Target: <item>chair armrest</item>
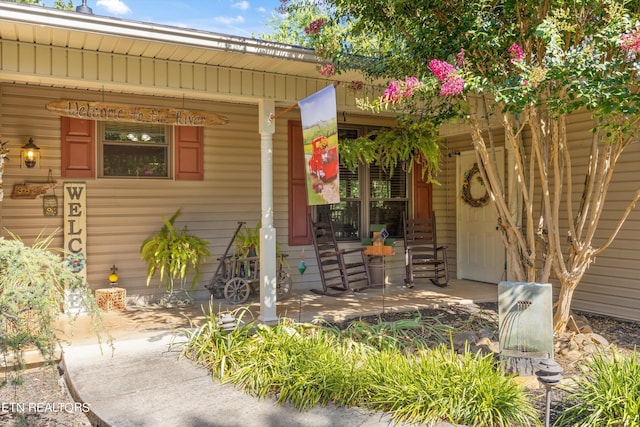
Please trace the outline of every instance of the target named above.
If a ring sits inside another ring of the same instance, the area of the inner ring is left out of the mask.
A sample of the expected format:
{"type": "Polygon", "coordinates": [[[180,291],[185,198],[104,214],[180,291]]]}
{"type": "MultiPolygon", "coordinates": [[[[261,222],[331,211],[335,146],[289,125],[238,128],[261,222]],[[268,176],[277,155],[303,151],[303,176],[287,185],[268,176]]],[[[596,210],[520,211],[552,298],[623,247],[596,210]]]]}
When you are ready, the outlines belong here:
{"type": "Polygon", "coordinates": [[[357,253],[359,252],[364,253],[364,248],[355,248],[353,249],[347,249],[349,250],[342,249],[341,248],[340,253],[345,254],[357,253]]]}

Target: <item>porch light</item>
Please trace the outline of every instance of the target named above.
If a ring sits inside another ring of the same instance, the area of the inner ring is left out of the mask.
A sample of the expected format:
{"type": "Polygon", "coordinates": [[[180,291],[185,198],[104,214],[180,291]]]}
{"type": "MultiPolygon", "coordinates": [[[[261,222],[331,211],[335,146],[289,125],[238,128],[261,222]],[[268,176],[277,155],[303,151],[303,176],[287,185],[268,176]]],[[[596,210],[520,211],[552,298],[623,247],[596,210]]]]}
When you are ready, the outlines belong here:
{"type": "Polygon", "coordinates": [[[118,284],[119,277],[117,273],[118,268],[114,264],[111,268],[111,273],[108,278],[110,283],[110,286],[113,287],[117,286],[118,284]]]}
{"type": "Polygon", "coordinates": [[[40,155],[40,148],[34,143],[32,138],[30,138],[27,144],[23,145],[21,149],[21,154],[22,160],[24,164],[27,168],[33,168],[39,163],[40,155]]]}
{"type": "Polygon", "coordinates": [[[86,0],[82,0],[82,5],[76,7],[76,12],[81,13],[89,14],[93,14],[92,9],[86,5],[86,0]]]}

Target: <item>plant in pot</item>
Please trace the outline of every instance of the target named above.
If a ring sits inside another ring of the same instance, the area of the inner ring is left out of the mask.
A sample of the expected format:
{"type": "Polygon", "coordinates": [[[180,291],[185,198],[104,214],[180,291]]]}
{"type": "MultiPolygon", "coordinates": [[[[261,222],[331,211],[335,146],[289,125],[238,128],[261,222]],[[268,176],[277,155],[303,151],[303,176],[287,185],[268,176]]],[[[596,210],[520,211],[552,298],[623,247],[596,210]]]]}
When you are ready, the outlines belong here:
{"type": "Polygon", "coordinates": [[[192,291],[199,278],[200,272],[199,267],[206,257],[211,255],[208,241],[189,233],[186,225],[180,231],[174,227],[175,220],[182,213],[180,208],[169,219],[163,218],[163,225],[161,229],[142,243],[140,251],[142,259],[148,263],[147,278],[147,287],[154,275],[158,272],[160,286],[165,285],[166,291],[160,302],[164,306],[169,306],[173,304],[189,304],[193,302],[192,291]],[[193,270],[193,276],[190,289],[186,290],[187,273],[193,270]]]}

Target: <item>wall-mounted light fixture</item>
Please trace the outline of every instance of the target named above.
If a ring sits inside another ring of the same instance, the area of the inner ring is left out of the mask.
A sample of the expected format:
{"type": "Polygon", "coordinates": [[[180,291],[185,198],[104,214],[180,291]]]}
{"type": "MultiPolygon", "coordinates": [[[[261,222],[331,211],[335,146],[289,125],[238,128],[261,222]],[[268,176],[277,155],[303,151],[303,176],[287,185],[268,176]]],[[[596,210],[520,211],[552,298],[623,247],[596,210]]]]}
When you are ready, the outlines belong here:
{"type": "Polygon", "coordinates": [[[40,156],[40,148],[34,143],[32,138],[29,138],[28,143],[21,147],[21,153],[22,163],[28,168],[33,168],[39,164],[40,156]]]}

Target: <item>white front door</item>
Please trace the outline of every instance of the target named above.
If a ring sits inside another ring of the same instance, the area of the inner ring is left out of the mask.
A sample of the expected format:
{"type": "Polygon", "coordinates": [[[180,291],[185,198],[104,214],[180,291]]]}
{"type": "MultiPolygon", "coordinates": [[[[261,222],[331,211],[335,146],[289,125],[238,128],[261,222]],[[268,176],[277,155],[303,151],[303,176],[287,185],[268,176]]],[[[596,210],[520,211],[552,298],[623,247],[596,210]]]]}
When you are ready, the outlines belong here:
{"type": "MultiPolygon", "coordinates": [[[[486,191],[479,172],[474,169],[476,158],[474,150],[461,153],[457,159],[456,166],[457,177],[456,181],[457,209],[457,278],[492,283],[497,283],[506,279],[506,253],[497,228],[497,215],[490,199],[487,203],[483,205],[483,197],[486,191]],[[464,191],[465,176],[469,187],[464,191]]],[[[496,154],[499,166],[499,172],[504,186],[504,149],[498,149],[496,154]]]]}

